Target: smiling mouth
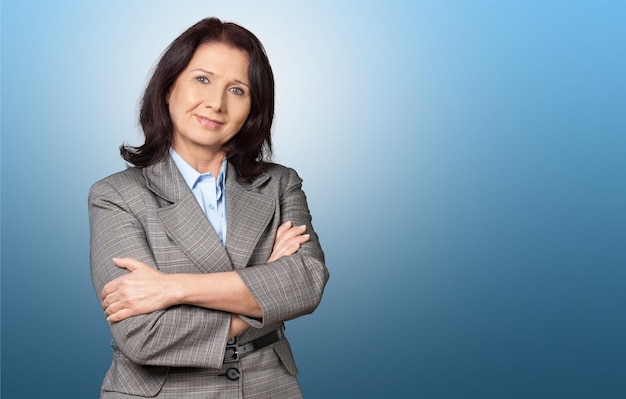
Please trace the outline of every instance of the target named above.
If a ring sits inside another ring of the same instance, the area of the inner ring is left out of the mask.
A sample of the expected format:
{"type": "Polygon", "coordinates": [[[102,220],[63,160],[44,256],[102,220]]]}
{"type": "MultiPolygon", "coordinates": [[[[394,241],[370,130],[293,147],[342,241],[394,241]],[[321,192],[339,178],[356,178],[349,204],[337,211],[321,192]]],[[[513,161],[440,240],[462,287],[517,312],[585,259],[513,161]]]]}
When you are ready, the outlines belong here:
{"type": "Polygon", "coordinates": [[[208,118],[199,115],[195,115],[198,121],[202,126],[207,128],[212,129],[218,128],[224,124],[224,122],[219,121],[208,118]]]}

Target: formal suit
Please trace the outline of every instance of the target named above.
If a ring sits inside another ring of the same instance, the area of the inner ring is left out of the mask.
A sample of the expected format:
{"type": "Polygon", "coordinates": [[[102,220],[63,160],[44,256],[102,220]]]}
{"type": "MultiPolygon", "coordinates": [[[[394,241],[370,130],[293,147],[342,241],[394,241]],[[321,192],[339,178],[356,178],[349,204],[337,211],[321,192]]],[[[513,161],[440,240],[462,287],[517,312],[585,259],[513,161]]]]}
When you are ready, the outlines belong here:
{"type": "MultiPolygon", "coordinates": [[[[301,188],[301,178],[291,169],[276,164],[248,185],[238,182],[236,168],[229,163],[226,178],[227,235],[225,247],[221,242],[169,155],[165,160],[146,168],[130,168],[95,183],[89,194],[89,211],[91,230],[91,271],[95,291],[99,294],[106,283],[128,272],[112,264],[113,257],[132,257],[168,273],[208,273],[234,270],[239,274],[263,311],[262,319],[243,318],[252,326],[238,337],[238,342],[245,343],[279,328],[284,321],[312,312],[319,304],[328,276],[318,238],[313,229],[305,195],[301,188]],[[310,239],[296,254],[268,263],[278,226],[289,219],[295,225],[306,224],[310,239]]],[[[223,364],[230,319],[229,313],[194,306],[181,305],[134,317],[109,325],[117,346],[114,350],[112,364],[103,382],[101,398],[158,397],[228,397],[298,397],[297,370],[288,342],[283,340],[248,355],[236,363],[223,364]],[[242,377],[233,382],[222,375],[228,367],[238,367],[242,377]]]]}

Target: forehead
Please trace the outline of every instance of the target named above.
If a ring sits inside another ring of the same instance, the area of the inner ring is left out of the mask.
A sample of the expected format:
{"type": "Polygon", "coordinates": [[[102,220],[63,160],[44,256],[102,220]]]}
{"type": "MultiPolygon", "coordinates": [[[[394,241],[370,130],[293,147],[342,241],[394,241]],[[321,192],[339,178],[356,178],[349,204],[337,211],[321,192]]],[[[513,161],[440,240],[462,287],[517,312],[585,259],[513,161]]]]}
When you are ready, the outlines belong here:
{"type": "Polygon", "coordinates": [[[215,74],[226,75],[244,75],[237,78],[243,78],[247,79],[250,60],[248,53],[240,49],[221,42],[203,43],[196,49],[186,69],[186,70],[201,69],[215,74]]]}

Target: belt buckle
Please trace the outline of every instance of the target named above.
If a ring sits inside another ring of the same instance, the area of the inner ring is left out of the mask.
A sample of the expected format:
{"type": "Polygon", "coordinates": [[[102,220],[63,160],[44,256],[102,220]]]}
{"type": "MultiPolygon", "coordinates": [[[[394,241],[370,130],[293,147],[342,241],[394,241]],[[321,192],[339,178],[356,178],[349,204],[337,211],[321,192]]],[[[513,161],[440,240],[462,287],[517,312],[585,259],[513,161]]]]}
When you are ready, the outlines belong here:
{"type": "Polygon", "coordinates": [[[224,362],[228,363],[229,362],[235,362],[239,360],[238,346],[236,345],[227,345],[226,348],[224,358],[224,362]]]}

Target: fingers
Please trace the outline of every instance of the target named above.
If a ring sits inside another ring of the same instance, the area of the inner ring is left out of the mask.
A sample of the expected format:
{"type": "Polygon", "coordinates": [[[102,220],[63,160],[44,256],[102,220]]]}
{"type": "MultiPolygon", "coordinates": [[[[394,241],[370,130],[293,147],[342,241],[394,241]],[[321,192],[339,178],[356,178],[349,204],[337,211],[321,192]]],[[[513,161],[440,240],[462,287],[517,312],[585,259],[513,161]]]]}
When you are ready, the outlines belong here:
{"type": "MultiPolygon", "coordinates": [[[[106,309],[110,304],[112,299],[111,295],[117,291],[119,287],[120,283],[119,277],[107,283],[103,288],[101,292],[100,297],[102,308],[106,310],[106,309]]],[[[129,270],[127,266],[130,262],[131,258],[113,258],[113,263],[117,266],[129,270]]],[[[134,267],[131,264],[130,268],[134,267]]]]}
{"type": "Polygon", "coordinates": [[[117,282],[118,281],[114,280],[106,284],[102,290],[100,297],[102,304],[103,308],[104,307],[107,300],[107,297],[116,291],[117,291],[117,282]]]}
{"type": "Polygon", "coordinates": [[[112,322],[118,322],[135,315],[140,314],[140,312],[131,304],[133,303],[127,301],[122,298],[116,298],[117,295],[113,294],[106,297],[102,302],[102,307],[107,321],[112,322]]]}
{"type": "MultiPolygon", "coordinates": [[[[128,257],[122,258],[113,258],[112,260],[115,265],[120,268],[125,269],[131,272],[138,270],[144,267],[151,267],[144,263],[132,258],[128,257]]],[[[101,300],[104,300],[105,297],[118,290],[121,280],[120,278],[116,278],[105,285],[101,293],[101,300]]]]}
{"type": "Polygon", "coordinates": [[[113,258],[113,263],[117,266],[128,270],[131,271],[131,272],[147,265],[135,259],[129,257],[126,257],[122,258],[113,258]]]}
{"type": "Polygon", "coordinates": [[[114,313],[115,308],[114,307],[114,303],[109,295],[108,297],[103,298],[101,304],[102,308],[107,319],[108,321],[109,316],[114,313]]]}
{"type": "Polygon", "coordinates": [[[310,239],[310,234],[304,234],[306,230],[306,225],[292,226],[291,221],[287,221],[277,228],[277,234],[275,240],[273,250],[268,262],[274,261],[284,256],[288,256],[293,254],[299,250],[301,245],[310,239]]]}
{"type": "Polygon", "coordinates": [[[112,305],[118,301],[116,298],[117,288],[112,288],[110,283],[104,287],[100,297],[102,310],[103,309],[106,313],[112,305]]]}
{"type": "Polygon", "coordinates": [[[118,310],[119,306],[115,303],[109,303],[105,300],[102,305],[104,312],[107,317],[107,319],[118,310]]]}
{"type": "Polygon", "coordinates": [[[129,309],[121,309],[121,310],[114,312],[106,313],[105,311],[105,315],[107,316],[106,320],[112,323],[121,321],[127,318],[136,315],[129,309]]]}
{"type": "Polygon", "coordinates": [[[310,234],[303,234],[292,238],[291,241],[296,242],[299,244],[302,244],[306,242],[310,239],[310,234]]]}
{"type": "Polygon", "coordinates": [[[291,222],[289,221],[284,223],[279,227],[277,231],[276,242],[278,244],[282,241],[288,240],[296,236],[301,235],[306,231],[306,225],[296,226],[292,226],[291,222]]]}
{"type": "Polygon", "coordinates": [[[282,256],[290,255],[298,251],[303,243],[307,242],[310,238],[310,234],[303,234],[292,237],[282,243],[280,250],[282,256]]]}
{"type": "Polygon", "coordinates": [[[292,227],[292,223],[291,221],[287,221],[282,224],[281,224],[277,230],[277,235],[280,235],[291,228],[292,227]]]}

